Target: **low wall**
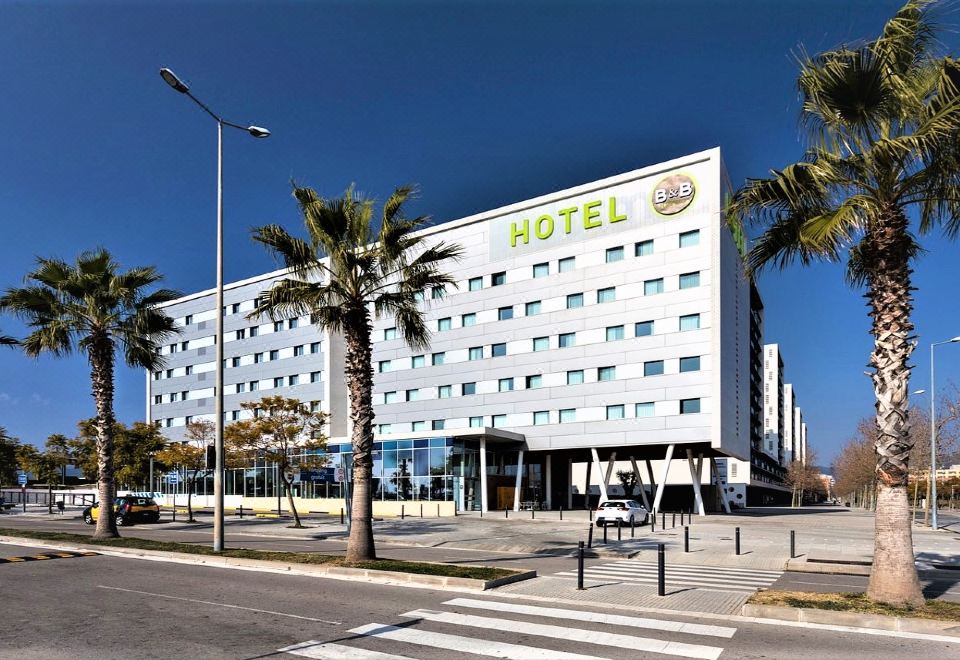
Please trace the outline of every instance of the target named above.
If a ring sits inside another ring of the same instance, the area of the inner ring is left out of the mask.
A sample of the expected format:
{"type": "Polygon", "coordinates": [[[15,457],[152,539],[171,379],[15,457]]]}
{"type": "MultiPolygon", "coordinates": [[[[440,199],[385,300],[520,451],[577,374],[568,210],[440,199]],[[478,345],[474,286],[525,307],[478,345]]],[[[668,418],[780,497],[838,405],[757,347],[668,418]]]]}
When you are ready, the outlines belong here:
{"type": "MultiPolygon", "coordinates": [[[[410,501],[402,502],[373,500],[373,515],[379,517],[421,516],[421,512],[424,517],[447,517],[456,515],[455,503],[451,501],[410,501]]],[[[299,514],[318,513],[339,515],[345,504],[343,498],[294,498],[294,504],[299,514]]],[[[276,497],[251,497],[225,496],[225,508],[228,513],[242,505],[246,510],[269,512],[276,512],[278,501],[276,497]]],[[[213,497],[195,495],[192,499],[192,505],[197,508],[213,507],[213,497]]],[[[158,502],[166,506],[174,506],[174,496],[158,497],[158,502]]],[[[187,507],[187,495],[177,495],[175,503],[177,507],[187,507]]],[[[281,512],[288,512],[287,497],[280,500],[281,512]]]]}

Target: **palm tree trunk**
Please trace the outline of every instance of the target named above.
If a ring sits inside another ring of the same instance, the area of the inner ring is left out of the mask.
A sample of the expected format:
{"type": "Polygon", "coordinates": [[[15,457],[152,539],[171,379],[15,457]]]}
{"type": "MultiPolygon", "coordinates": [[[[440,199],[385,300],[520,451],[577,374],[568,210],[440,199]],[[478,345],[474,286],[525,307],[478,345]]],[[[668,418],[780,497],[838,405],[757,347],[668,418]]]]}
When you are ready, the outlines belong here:
{"type": "Polygon", "coordinates": [[[98,494],[100,505],[96,528],[93,538],[114,538],[119,536],[113,507],[116,493],[113,458],[115,421],[113,407],[114,388],[113,379],[113,341],[109,335],[104,333],[91,335],[90,339],[89,358],[91,370],[92,394],[95,400],[97,411],[95,425],[97,433],[96,446],[98,465],[98,494]]]}
{"type": "Polygon", "coordinates": [[[52,515],[53,511],[52,490],[52,482],[48,477],[48,491],[47,493],[48,515],[52,515]]]}
{"type": "Polygon", "coordinates": [[[303,528],[299,515],[295,505],[292,493],[292,484],[286,480],[286,478],[281,475],[281,479],[287,498],[289,508],[293,515],[295,520],[294,524],[294,528],[303,528]]]}
{"type": "Polygon", "coordinates": [[[915,563],[907,488],[910,451],[912,447],[908,414],[909,366],[908,361],[913,348],[911,337],[913,327],[910,317],[912,309],[907,218],[899,208],[892,208],[881,214],[867,230],[865,238],[864,263],[869,264],[867,296],[871,310],[874,345],[870,363],[874,370],[871,376],[876,396],[877,452],[876,475],[877,479],[874,558],[867,594],[872,599],[894,605],[920,606],[924,603],[915,563]]]}
{"type": "Polygon", "coordinates": [[[347,562],[367,561],[376,559],[372,523],[372,475],[373,413],[372,398],[373,376],[371,361],[371,330],[369,314],[365,308],[357,311],[345,329],[345,369],[350,399],[349,411],[352,428],[353,465],[351,526],[346,555],[347,562]]]}

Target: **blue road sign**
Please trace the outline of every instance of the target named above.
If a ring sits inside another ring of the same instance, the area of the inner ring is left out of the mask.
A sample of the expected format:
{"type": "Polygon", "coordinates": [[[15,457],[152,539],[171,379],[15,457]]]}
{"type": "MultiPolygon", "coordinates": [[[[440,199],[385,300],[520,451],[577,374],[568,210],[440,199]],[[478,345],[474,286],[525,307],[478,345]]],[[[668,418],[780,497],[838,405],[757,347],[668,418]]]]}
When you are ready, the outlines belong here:
{"type": "Polygon", "coordinates": [[[166,480],[169,485],[176,485],[180,482],[180,477],[179,473],[175,472],[171,472],[166,475],[166,480]]]}
{"type": "Polygon", "coordinates": [[[335,479],[334,468],[322,468],[315,470],[300,470],[300,482],[334,482],[335,479]]]}
{"type": "Polygon", "coordinates": [[[26,473],[22,473],[18,474],[18,483],[21,487],[26,486],[28,481],[28,477],[26,473]]]}

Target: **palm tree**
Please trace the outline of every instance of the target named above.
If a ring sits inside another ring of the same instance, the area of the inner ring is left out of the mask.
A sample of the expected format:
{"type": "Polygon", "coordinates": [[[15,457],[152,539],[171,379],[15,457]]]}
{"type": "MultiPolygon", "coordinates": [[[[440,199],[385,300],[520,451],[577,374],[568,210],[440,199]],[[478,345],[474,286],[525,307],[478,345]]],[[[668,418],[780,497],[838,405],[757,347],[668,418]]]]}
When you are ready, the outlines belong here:
{"type": "Polygon", "coordinates": [[[939,228],[952,238],[960,231],[960,62],[949,57],[938,57],[934,51],[934,32],[928,16],[930,0],[913,0],[902,7],[875,40],[801,59],[798,86],[802,102],[801,119],[809,134],[805,158],[763,179],[750,181],[734,195],[729,212],[734,227],[742,230],[745,221],[765,228],[747,256],[749,270],[756,271],[771,264],[783,268],[797,259],[805,265],[817,260],[836,261],[846,258],[848,280],[854,286],[865,287],[874,346],[870,359],[876,402],[876,469],[877,489],[874,560],[868,591],[872,599],[893,604],[920,605],[923,601],[914,562],[907,486],[911,441],[908,414],[909,358],[913,348],[911,266],[920,249],[907,217],[910,210],[917,212],[917,233],[925,234],[939,228]]]}
{"type": "Polygon", "coordinates": [[[8,289],[0,299],[0,310],[9,311],[27,323],[32,332],[20,342],[24,352],[32,358],[48,352],[59,358],[78,350],[86,354],[90,365],[92,392],[97,411],[96,415],[99,501],[101,506],[94,538],[118,537],[112,506],[115,494],[113,447],[115,421],[113,408],[115,351],[119,348],[128,366],[154,370],[163,364],[158,348],[165,338],[177,332],[172,319],[156,306],[180,296],[177,292],[159,288],[148,294],[143,290],[163,279],[153,267],[141,267],[122,272],[107,250],[101,249],[81,254],[74,265],[55,259],[38,259],[37,268],[26,276],[27,287],[8,289]]]}
{"type": "Polygon", "coordinates": [[[18,345],[18,341],[15,338],[3,335],[0,335],[0,346],[14,346],[18,345]]]}
{"type": "Polygon", "coordinates": [[[379,230],[374,229],[374,202],[348,189],[341,199],[325,200],[310,188],[293,188],[307,232],[306,239],[294,238],[280,226],[268,225],[255,230],[253,238],[266,246],[289,270],[289,275],[264,292],[251,317],[267,314],[272,318],[308,314],[317,326],[345,337],[345,370],[350,402],[349,413],[352,424],[353,487],[350,535],[346,558],[351,562],[376,559],[372,526],[372,493],[371,488],[373,429],[372,317],[393,316],[408,345],[416,349],[428,347],[430,334],[417,303],[427,288],[443,288],[454,283],[454,279],[440,269],[441,263],[460,258],[461,247],[440,242],[430,244],[413,232],[427,224],[427,217],[404,218],[403,205],[414,192],[412,187],[398,187],[382,206],[379,230]]]}

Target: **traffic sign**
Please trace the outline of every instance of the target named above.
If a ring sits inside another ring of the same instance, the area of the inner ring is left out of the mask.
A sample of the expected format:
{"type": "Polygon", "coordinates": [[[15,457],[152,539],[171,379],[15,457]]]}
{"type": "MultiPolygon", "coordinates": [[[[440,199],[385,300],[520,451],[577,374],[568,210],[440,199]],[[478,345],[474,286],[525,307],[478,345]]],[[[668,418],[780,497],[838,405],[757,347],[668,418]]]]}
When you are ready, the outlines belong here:
{"type": "Polygon", "coordinates": [[[300,470],[299,475],[299,480],[302,482],[331,482],[336,481],[336,477],[334,468],[321,468],[314,470],[300,470]]]}
{"type": "Polygon", "coordinates": [[[335,482],[343,482],[346,480],[345,475],[345,471],[343,467],[339,467],[335,469],[335,482]]]}
{"type": "Polygon", "coordinates": [[[166,480],[169,485],[177,485],[180,480],[180,476],[178,472],[171,472],[166,474],[166,480]]]}
{"type": "Polygon", "coordinates": [[[26,486],[28,482],[28,475],[25,473],[19,473],[18,476],[18,484],[22,487],[26,486]]]}

